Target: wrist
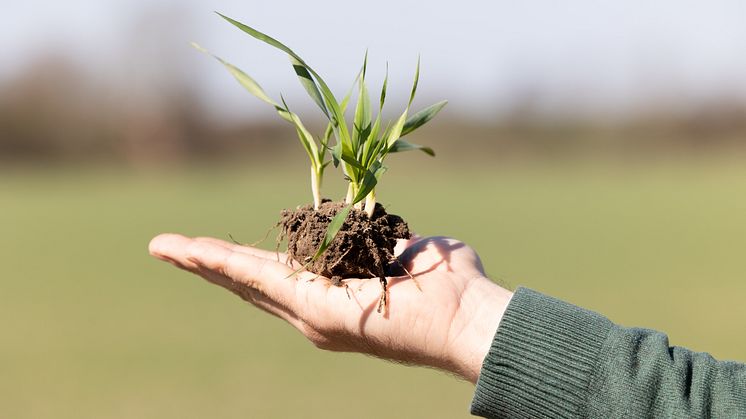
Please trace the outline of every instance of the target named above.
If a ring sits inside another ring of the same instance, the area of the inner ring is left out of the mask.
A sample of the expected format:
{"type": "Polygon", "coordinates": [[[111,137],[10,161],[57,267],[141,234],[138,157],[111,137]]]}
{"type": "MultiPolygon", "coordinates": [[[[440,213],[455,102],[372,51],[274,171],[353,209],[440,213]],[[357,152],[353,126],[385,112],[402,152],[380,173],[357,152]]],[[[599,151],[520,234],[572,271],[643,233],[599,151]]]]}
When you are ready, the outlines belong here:
{"type": "Polygon", "coordinates": [[[481,277],[473,279],[462,295],[461,306],[451,326],[449,356],[451,366],[450,371],[473,383],[477,382],[483,361],[488,353],[502,318],[513,295],[512,292],[501,287],[485,277],[481,277]]]}

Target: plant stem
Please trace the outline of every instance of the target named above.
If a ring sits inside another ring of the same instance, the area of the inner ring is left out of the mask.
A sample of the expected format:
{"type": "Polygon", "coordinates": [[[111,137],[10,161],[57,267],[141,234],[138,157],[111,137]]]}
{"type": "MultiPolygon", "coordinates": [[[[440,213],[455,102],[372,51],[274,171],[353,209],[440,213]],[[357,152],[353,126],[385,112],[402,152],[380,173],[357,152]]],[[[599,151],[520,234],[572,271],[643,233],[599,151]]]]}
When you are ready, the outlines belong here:
{"type": "Polygon", "coordinates": [[[365,210],[369,218],[372,218],[375,208],[376,204],[375,189],[373,189],[367,196],[365,202],[365,210]]]}
{"type": "Polygon", "coordinates": [[[311,185],[314,203],[314,209],[317,210],[319,209],[321,202],[320,190],[321,176],[317,171],[315,167],[311,166],[311,185]]]}
{"type": "MultiPolygon", "coordinates": [[[[356,198],[358,194],[360,189],[360,185],[352,183],[353,187],[353,196],[351,200],[351,201],[355,199],[356,198]]],[[[360,210],[362,210],[363,206],[363,202],[361,201],[354,204],[354,208],[360,210]]]]}
{"type": "Polygon", "coordinates": [[[349,205],[352,201],[354,198],[354,187],[351,181],[348,185],[348,187],[347,194],[345,199],[345,203],[349,205]]]}

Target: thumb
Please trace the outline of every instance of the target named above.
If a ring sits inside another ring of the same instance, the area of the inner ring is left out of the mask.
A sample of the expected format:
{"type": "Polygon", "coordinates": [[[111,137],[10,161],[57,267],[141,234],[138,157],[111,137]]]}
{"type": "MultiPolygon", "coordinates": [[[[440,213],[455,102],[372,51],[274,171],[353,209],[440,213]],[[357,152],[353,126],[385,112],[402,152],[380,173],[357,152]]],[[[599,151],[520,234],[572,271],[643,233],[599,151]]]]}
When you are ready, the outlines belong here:
{"type": "Polygon", "coordinates": [[[479,276],[484,275],[484,269],[480,259],[475,251],[464,243],[455,239],[447,237],[429,237],[418,240],[406,248],[399,257],[400,261],[412,274],[436,270],[456,273],[470,276],[474,275],[479,276]]]}
{"type": "Polygon", "coordinates": [[[412,233],[410,239],[397,239],[396,245],[394,249],[394,255],[398,257],[406,249],[411,246],[422,238],[422,237],[416,234],[417,233],[412,233]]]}

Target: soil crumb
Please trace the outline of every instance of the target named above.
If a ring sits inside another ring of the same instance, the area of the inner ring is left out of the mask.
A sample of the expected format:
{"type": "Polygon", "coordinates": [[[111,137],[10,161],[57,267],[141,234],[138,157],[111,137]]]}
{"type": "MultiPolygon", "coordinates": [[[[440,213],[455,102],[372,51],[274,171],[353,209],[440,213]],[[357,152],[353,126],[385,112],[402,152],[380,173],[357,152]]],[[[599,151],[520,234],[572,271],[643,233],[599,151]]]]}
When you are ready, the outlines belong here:
{"type": "MultiPolygon", "coordinates": [[[[397,239],[409,239],[411,235],[407,223],[400,217],[386,212],[382,205],[377,204],[371,218],[363,211],[352,208],[344,224],[331,244],[321,256],[307,266],[308,270],[332,280],[336,285],[340,285],[342,279],[351,278],[380,278],[385,289],[385,274],[389,264],[397,262],[393,252],[397,239]]],[[[322,242],[329,224],[334,216],[345,207],[344,203],[324,200],[318,210],[314,210],[312,205],[306,205],[294,210],[283,210],[279,224],[281,240],[286,238],[288,242],[288,255],[304,265],[310,261],[322,242]]]]}

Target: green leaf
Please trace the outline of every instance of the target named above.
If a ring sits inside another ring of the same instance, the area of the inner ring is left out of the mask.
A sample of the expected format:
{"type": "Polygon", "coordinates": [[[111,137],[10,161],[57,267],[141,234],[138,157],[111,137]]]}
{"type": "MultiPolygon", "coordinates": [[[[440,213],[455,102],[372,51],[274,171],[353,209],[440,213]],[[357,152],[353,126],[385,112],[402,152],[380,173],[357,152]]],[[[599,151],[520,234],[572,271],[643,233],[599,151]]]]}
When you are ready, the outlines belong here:
{"type": "Polygon", "coordinates": [[[337,213],[331,221],[327,229],[325,236],[313,257],[312,260],[318,259],[331,244],[339,231],[342,227],[353,205],[349,205],[337,213]]]}
{"type": "Polygon", "coordinates": [[[306,66],[291,55],[290,59],[296,74],[298,76],[301,83],[313,100],[327,117],[328,119],[329,114],[321,94],[316,84],[306,66]]]}
{"type": "Polygon", "coordinates": [[[320,153],[311,133],[307,130],[298,116],[289,110],[289,108],[282,97],[282,100],[289,118],[289,121],[294,124],[299,138],[311,161],[313,167],[318,168],[321,166],[323,158],[323,153],[320,153]]]}
{"type": "Polygon", "coordinates": [[[401,132],[406,121],[408,107],[400,116],[392,127],[387,136],[386,143],[389,149],[401,136],[401,132]]]}
{"type": "Polygon", "coordinates": [[[367,140],[364,145],[360,159],[365,167],[369,167],[376,156],[377,152],[382,148],[380,143],[385,143],[385,135],[380,137],[379,136],[382,118],[382,110],[385,102],[388,80],[388,64],[387,62],[385,77],[382,85],[379,104],[379,110],[375,120],[367,136],[367,140]]]}
{"type": "Polygon", "coordinates": [[[431,156],[435,157],[435,153],[433,149],[429,147],[411,143],[403,139],[399,139],[390,147],[388,152],[394,153],[397,152],[401,152],[413,150],[420,150],[431,156]]]}
{"type": "Polygon", "coordinates": [[[279,115],[282,118],[288,122],[293,123],[292,119],[289,112],[287,110],[280,108],[276,108],[279,115]]]}
{"type": "Polygon", "coordinates": [[[446,99],[442,101],[434,104],[416,113],[407,119],[402,129],[401,136],[405,136],[418,128],[433,119],[448,102],[446,99]]]}
{"type": "MultiPolygon", "coordinates": [[[[348,90],[346,94],[343,98],[339,105],[342,113],[345,113],[355,85],[359,79],[360,75],[358,75],[353,82],[353,84],[348,90]]],[[[331,136],[334,127],[330,121],[327,125],[325,133],[326,136],[331,136]]]]}
{"type": "Polygon", "coordinates": [[[418,55],[418,58],[415,75],[414,81],[409,100],[407,108],[408,109],[414,99],[416,92],[418,84],[420,69],[420,58],[418,55]]]}
{"type": "Polygon", "coordinates": [[[340,108],[343,114],[345,113],[351,96],[352,92],[354,86],[349,89],[347,93],[343,99],[340,103],[340,108]]]}
{"type": "Polygon", "coordinates": [[[370,166],[375,159],[381,159],[385,156],[385,152],[382,155],[382,151],[385,151],[388,149],[387,140],[390,134],[391,128],[391,121],[388,121],[382,135],[374,142],[374,146],[370,152],[366,161],[366,166],[370,166]]]}
{"type": "Polygon", "coordinates": [[[353,120],[353,125],[352,148],[356,155],[357,155],[361,143],[366,140],[366,132],[370,133],[370,126],[372,118],[372,114],[367,87],[365,81],[365,76],[367,65],[367,61],[368,53],[366,52],[362,71],[362,75],[359,80],[359,92],[357,104],[353,120]]]}
{"type": "Polygon", "coordinates": [[[408,112],[412,102],[415,96],[418,84],[420,69],[420,60],[418,56],[418,58],[414,80],[408,104],[406,108],[397,121],[393,126],[386,140],[389,149],[402,135],[403,128],[405,124],[408,112]]]}
{"type": "Polygon", "coordinates": [[[333,159],[333,163],[335,167],[338,167],[341,160],[342,152],[342,148],[341,143],[337,143],[336,145],[331,148],[330,153],[333,159]]]}
{"type": "Polygon", "coordinates": [[[253,37],[270,45],[286,53],[296,60],[296,62],[306,68],[316,81],[327,108],[331,111],[331,115],[327,115],[334,125],[338,141],[342,143],[342,148],[351,148],[351,138],[344,119],[344,115],[340,108],[339,104],[328,86],[320,76],[299,56],[288,47],[277,40],[238,21],[216,12],[221,17],[239,29],[253,37]]]}
{"type": "Polygon", "coordinates": [[[386,69],[385,76],[382,87],[380,97],[379,113],[382,108],[383,108],[385,101],[387,89],[388,79],[388,63],[386,63],[386,69]]]}
{"type": "Polygon", "coordinates": [[[215,12],[221,17],[241,30],[255,38],[264,42],[281,50],[289,55],[305,66],[304,61],[288,47],[283,44],[279,41],[269,36],[246,25],[222,14],[218,12],[215,12]]]}
{"type": "MultiPolygon", "coordinates": [[[[342,149],[341,145],[338,141],[334,147],[329,148],[330,149],[333,160],[334,167],[338,167],[339,163],[341,159],[341,153],[342,149]]],[[[348,105],[354,86],[360,76],[358,75],[350,88],[340,104],[341,111],[344,114],[348,105]]],[[[324,144],[328,149],[329,140],[334,131],[334,124],[330,121],[327,125],[324,135],[324,144]]]]}
{"type": "Polygon", "coordinates": [[[378,182],[379,181],[380,181],[381,176],[388,170],[388,167],[381,165],[380,166],[377,170],[376,170],[374,174],[378,182]]]}
{"type": "Polygon", "coordinates": [[[374,123],[370,131],[367,135],[368,140],[364,144],[360,157],[360,161],[362,162],[363,166],[368,167],[373,159],[378,143],[382,140],[377,136],[380,130],[381,120],[379,114],[374,123]]]}
{"type": "Polygon", "coordinates": [[[242,86],[256,97],[275,107],[280,117],[291,123],[296,127],[296,131],[300,141],[309,156],[311,163],[314,167],[320,166],[324,156],[325,149],[319,150],[312,135],[305,127],[298,116],[290,111],[283,98],[282,100],[284,107],[273,100],[267,95],[260,85],[244,72],[221,58],[210,53],[196,43],[192,43],[193,47],[204,53],[212,56],[217,60],[224,65],[227,70],[231,73],[242,86]]]}
{"type": "Polygon", "coordinates": [[[199,51],[211,56],[224,65],[224,66],[244,88],[256,97],[265,102],[276,107],[281,107],[278,103],[271,99],[256,81],[240,69],[237,67],[210,52],[196,43],[192,42],[191,45],[199,51]]]}
{"type": "Polygon", "coordinates": [[[366,170],[365,174],[360,184],[359,190],[353,200],[352,204],[362,201],[375,187],[380,177],[386,169],[381,163],[380,161],[375,161],[369,170],[366,170]]]}
{"type": "Polygon", "coordinates": [[[344,153],[342,153],[340,157],[341,161],[342,160],[351,166],[357,169],[362,171],[366,170],[356,158],[355,156],[348,155],[344,153]]]}

